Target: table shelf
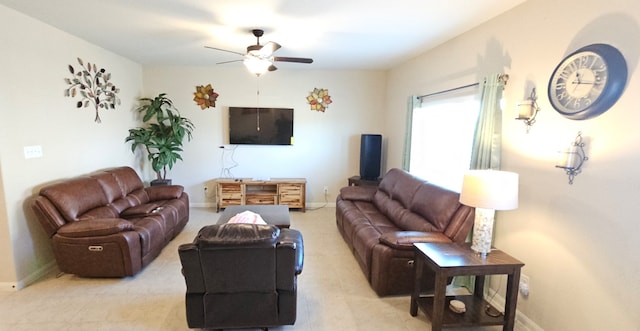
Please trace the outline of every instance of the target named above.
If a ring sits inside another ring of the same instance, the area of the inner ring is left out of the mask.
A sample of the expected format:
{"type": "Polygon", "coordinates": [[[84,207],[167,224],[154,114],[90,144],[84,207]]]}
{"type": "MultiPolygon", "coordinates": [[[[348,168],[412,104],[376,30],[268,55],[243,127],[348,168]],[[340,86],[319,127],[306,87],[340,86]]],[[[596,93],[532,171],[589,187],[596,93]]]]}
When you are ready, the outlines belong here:
{"type": "MultiPolygon", "coordinates": [[[[445,301],[446,305],[443,316],[443,325],[450,327],[488,326],[493,325],[504,325],[504,314],[495,317],[485,314],[485,309],[490,304],[485,300],[476,297],[472,295],[466,295],[464,296],[447,296],[445,301]],[[464,302],[466,308],[466,312],[460,314],[452,311],[448,308],[450,301],[455,299],[464,302]]],[[[435,298],[431,297],[421,297],[417,299],[418,306],[429,319],[431,319],[434,306],[433,299],[435,298]]]]}

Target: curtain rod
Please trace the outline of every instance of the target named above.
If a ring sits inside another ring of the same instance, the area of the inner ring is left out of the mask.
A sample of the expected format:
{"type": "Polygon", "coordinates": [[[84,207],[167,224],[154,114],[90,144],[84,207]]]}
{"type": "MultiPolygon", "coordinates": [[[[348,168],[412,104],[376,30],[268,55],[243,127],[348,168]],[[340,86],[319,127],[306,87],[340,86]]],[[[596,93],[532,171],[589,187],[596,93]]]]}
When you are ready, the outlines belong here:
{"type": "Polygon", "coordinates": [[[480,84],[477,82],[475,83],[474,83],[449,89],[419,96],[418,95],[418,99],[420,99],[437,95],[451,92],[455,91],[472,87],[478,86],[480,84]]]}

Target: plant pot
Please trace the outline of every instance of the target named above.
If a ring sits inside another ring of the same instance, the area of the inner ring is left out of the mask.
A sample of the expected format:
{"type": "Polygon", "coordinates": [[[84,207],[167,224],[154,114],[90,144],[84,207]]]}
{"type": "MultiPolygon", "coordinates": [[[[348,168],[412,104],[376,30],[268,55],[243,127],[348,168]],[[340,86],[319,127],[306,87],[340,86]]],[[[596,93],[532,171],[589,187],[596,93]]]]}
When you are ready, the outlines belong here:
{"type": "Polygon", "coordinates": [[[172,180],[170,179],[154,179],[156,180],[152,180],[150,183],[151,186],[161,186],[170,185],[172,184],[172,180]]]}

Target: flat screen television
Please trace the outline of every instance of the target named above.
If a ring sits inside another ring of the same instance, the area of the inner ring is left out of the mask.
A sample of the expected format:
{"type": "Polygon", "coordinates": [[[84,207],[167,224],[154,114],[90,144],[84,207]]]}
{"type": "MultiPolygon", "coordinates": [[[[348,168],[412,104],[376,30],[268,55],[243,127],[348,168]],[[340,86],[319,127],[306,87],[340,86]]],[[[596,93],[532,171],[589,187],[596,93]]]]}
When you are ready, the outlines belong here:
{"type": "Polygon", "coordinates": [[[247,107],[229,107],[229,143],[233,145],[238,144],[261,145],[293,145],[293,108],[269,108],[247,107]]]}

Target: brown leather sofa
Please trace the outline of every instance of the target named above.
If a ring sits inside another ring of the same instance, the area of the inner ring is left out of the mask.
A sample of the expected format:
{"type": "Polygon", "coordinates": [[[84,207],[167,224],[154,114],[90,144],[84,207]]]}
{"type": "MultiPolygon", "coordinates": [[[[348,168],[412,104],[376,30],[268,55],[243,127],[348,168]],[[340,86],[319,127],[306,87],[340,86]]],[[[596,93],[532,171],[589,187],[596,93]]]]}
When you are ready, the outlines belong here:
{"type": "Polygon", "coordinates": [[[193,243],[180,245],[179,251],[186,288],[186,312],[188,327],[193,328],[219,329],[228,328],[249,328],[256,327],[265,328],[282,325],[293,325],[296,319],[297,291],[297,275],[302,272],[304,256],[303,238],[300,232],[292,229],[279,229],[274,225],[265,225],[236,223],[205,226],[199,232],[193,243]]]}
{"type": "Polygon", "coordinates": [[[43,187],[32,203],[32,207],[45,232],[51,237],[53,250],[60,271],[85,277],[121,277],[134,275],[158,256],[164,246],[184,228],[189,218],[189,199],[182,186],[177,185],[145,187],[136,172],[131,167],[117,167],[66,180],[43,187]]]}
{"type": "MultiPolygon", "coordinates": [[[[412,244],[416,242],[454,242],[463,243],[472,227],[475,212],[474,208],[459,204],[459,194],[423,181],[400,169],[390,169],[378,186],[351,186],[342,188],[336,202],[336,220],[339,231],[355,257],[371,286],[379,296],[406,294],[412,293],[414,274],[413,262],[415,253],[412,244]]],[[[422,288],[432,287],[433,276],[425,275],[426,282],[422,288]]]]}

